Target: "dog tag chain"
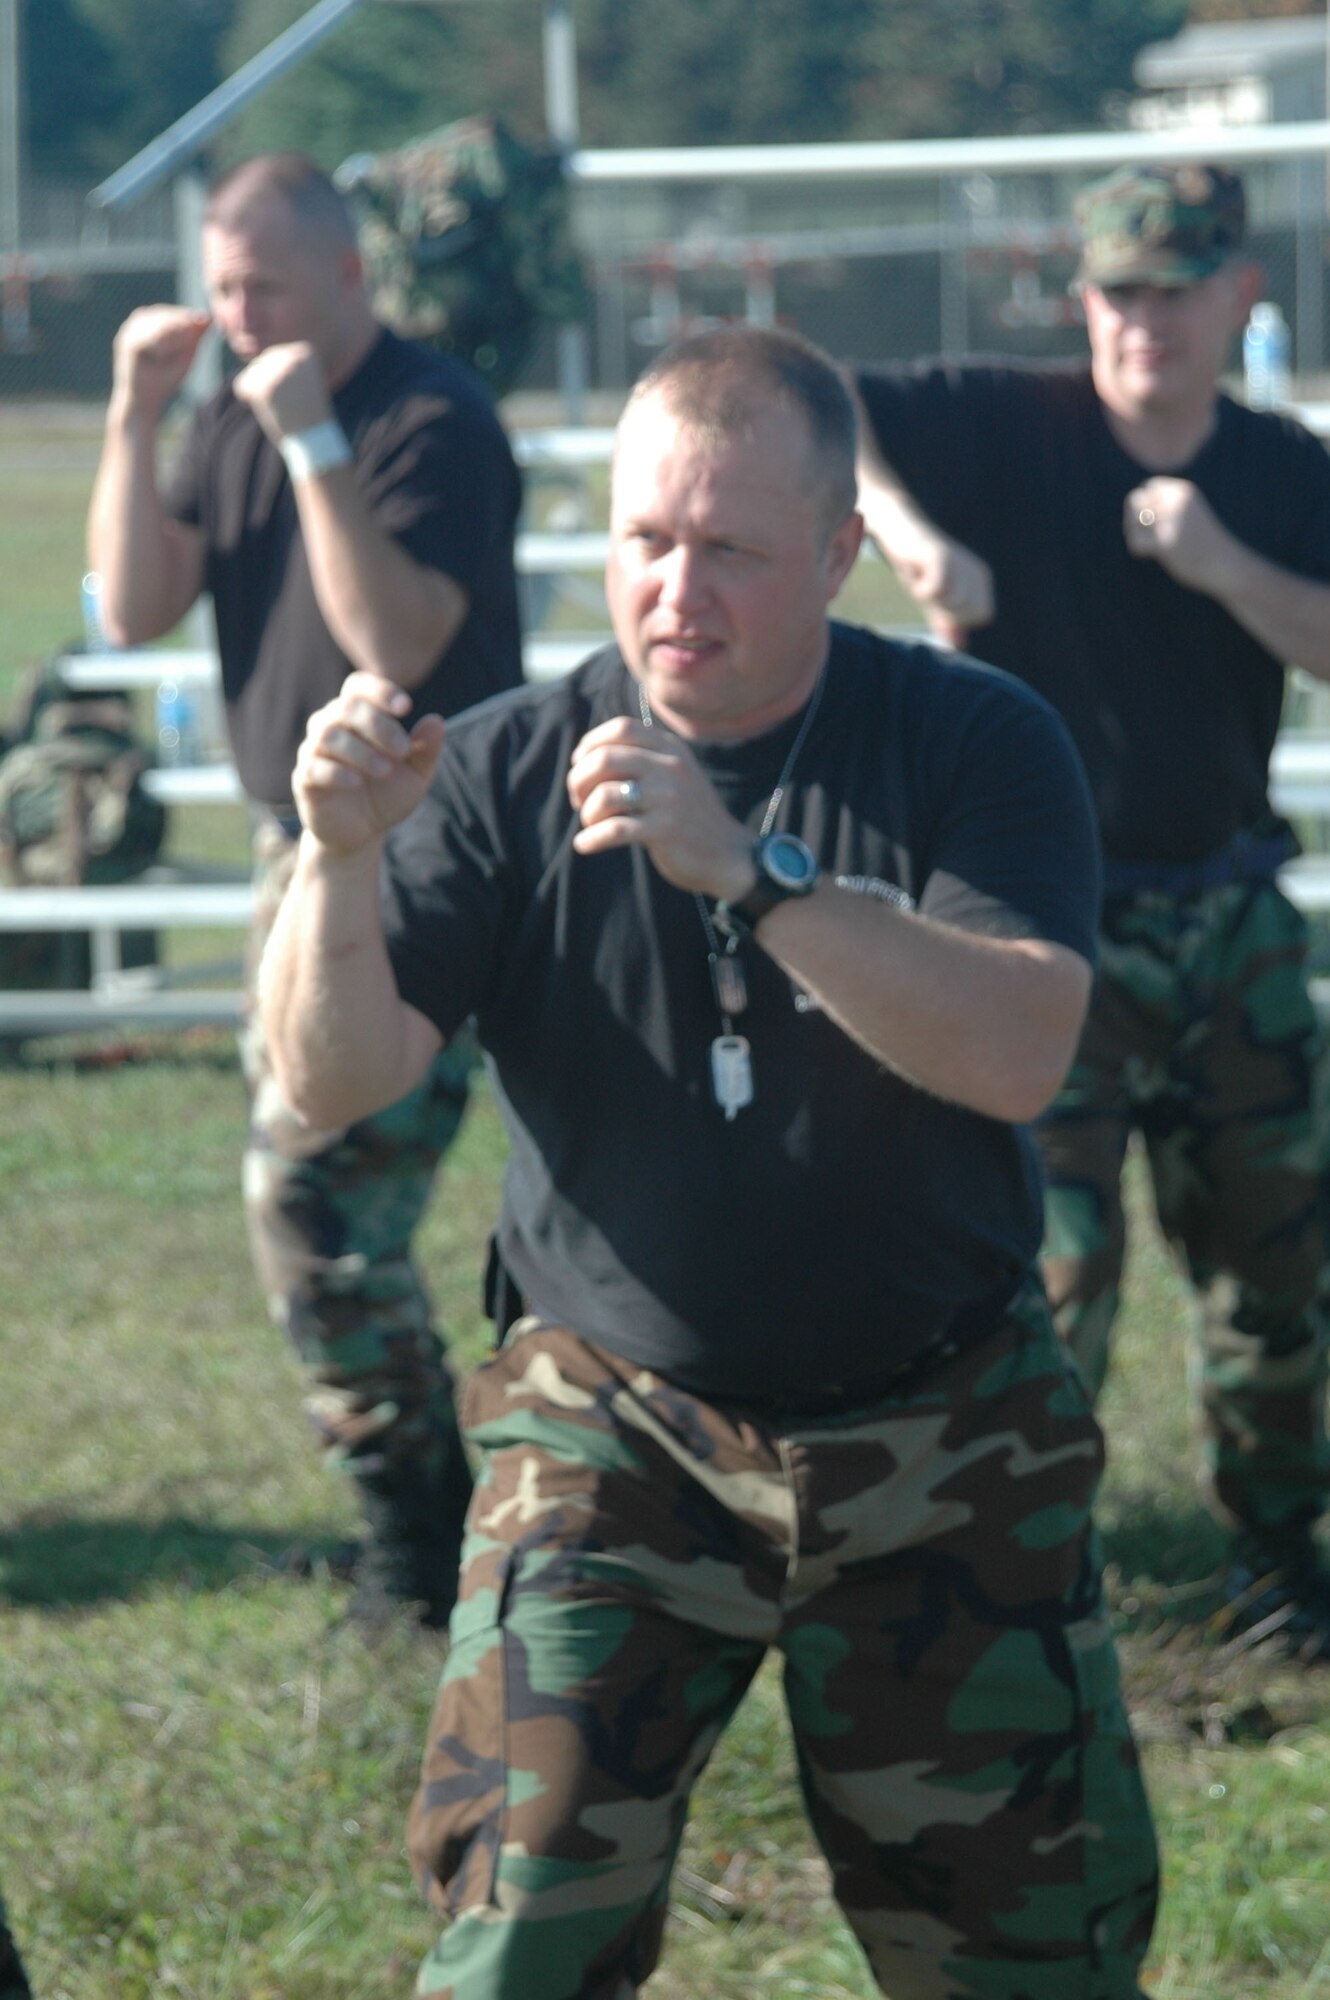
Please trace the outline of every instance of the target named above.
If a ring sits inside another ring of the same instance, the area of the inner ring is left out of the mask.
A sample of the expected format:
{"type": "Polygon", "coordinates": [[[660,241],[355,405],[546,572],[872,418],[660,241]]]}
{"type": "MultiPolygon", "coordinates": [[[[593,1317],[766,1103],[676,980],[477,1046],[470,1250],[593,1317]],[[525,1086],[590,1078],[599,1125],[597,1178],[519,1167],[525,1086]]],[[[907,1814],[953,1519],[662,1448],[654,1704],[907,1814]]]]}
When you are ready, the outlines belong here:
{"type": "MultiPolygon", "coordinates": [[[[748,1004],[747,982],[737,936],[730,936],[722,944],[703,896],[693,896],[706,937],[710,977],[723,1031],[710,1042],[712,1096],[728,1122],[753,1101],[755,1092],[751,1045],[746,1036],[735,1031],[735,1022],[743,1016],[748,1004]]],[[[776,816],[819,707],[826,678],[825,666],[806,710],[804,718],[764,812],[757,839],[765,838],[772,830],[776,816]]],[[[639,717],[646,728],[655,723],[644,688],[638,683],[639,717]]]]}

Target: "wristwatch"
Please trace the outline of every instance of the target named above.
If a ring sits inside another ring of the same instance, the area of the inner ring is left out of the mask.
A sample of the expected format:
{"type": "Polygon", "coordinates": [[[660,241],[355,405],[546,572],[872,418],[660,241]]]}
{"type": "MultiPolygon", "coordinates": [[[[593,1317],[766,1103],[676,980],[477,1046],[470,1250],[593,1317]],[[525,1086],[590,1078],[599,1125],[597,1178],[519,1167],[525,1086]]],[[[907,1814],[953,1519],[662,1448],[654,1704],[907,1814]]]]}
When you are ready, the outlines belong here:
{"type": "Polygon", "coordinates": [[[741,937],[751,934],[764,915],[781,902],[811,894],[821,873],[813,851],[798,836],[778,831],[755,841],[751,854],[758,874],[755,885],[746,895],[734,901],[717,903],[714,914],[715,926],[727,935],[741,937]]]}

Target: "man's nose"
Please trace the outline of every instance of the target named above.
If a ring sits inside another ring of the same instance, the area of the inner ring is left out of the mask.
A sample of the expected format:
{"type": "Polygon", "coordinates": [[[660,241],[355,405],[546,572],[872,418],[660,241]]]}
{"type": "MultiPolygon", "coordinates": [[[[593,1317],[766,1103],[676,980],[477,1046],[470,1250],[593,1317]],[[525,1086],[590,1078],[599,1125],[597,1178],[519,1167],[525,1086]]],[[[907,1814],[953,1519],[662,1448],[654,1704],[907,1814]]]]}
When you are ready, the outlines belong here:
{"type": "Polygon", "coordinates": [[[661,593],[664,600],[675,607],[697,603],[705,593],[703,566],[698,552],[677,543],[664,560],[661,593]]]}

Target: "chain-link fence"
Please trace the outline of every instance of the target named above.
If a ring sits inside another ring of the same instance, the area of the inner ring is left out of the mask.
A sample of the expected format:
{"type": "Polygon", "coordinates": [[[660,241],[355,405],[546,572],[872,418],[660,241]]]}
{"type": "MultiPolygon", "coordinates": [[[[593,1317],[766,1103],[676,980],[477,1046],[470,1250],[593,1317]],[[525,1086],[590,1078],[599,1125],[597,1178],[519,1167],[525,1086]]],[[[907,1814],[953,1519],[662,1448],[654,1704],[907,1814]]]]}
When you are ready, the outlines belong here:
{"type": "MultiPolygon", "coordinates": [[[[975,169],[906,177],[786,178],[583,185],[578,199],[583,240],[592,247],[594,275],[593,379],[605,388],[625,386],[651,352],[674,335],[717,318],[739,316],[794,325],[840,358],[870,360],[984,353],[1030,358],[1074,354],[1083,348],[1080,305],[1068,288],[1078,257],[1072,203],[1093,172],[1074,167],[1014,172],[975,169]]],[[[1246,172],[1251,217],[1250,250],[1267,267],[1266,297],[1279,304],[1293,332],[1295,372],[1307,384],[1330,368],[1327,340],[1328,231],[1324,159],[1253,161],[1246,172]]]]}
{"type": "MultiPolygon", "coordinates": [[[[775,148],[763,154],[578,154],[574,163],[578,233],[593,280],[588,345],[591,388],[622,391],[649,355],[685,328],[735,316],[796,326],[841,358],[883,360],[926,354],[1070,355],[1081,347],[1080,310],[1067,288],[1077,256],[1072,204],[1077,191],[1107,165],[1115,141],[1098,135],[1046,142],[1061,158],[1037,165],[1038,143],[898,148],[775,148]]],[[[22,251],[0,267],[0,395],[99,396],[109,387],[111,334],[134,303],[177,295],[176,209],[166,189],[119,215],[91,209],[81,187],[29,180],[22,204],[22,251]]],[[[1266,292],[1290,323],[1299,394],[1315,394],[1330,368],[1326,127],[1319,147],[1284,125],[1239,136],[1252,218],[1250,247],[1267,268],[1266,292]]],[[[554,342],[546,339],[528,375],[528,387],[554,387],[554,342]]],[[[1122,133],[1119,154],[1142,156],[1142,139],[1122,133]]],[[[1180,154],[1178,135],[1153,146],[1180,154]]]]}
{"type": "MultiPolygon", "coordinates": [[[[1078,190],[1119,157],[1185,156],[1186,137],[1125,134],[1044,141],[636,154],[586,153],[574,157],[577,228],[594,285],[587,331],[590,387],[619,392],[660,345],[687,328],[731,316],[793,324],[841,358],[866,360],[983,352],[1029,357],[1075,353],[1082,343],[1077,302],[1067,289],[1077,255],[1072,206],[1078,190]]],[[[171,193],[161,190],[120,216],[90,209],[77,187],[29,182],[22,209],[23,250],[0,268],[0,395],[102,395],[109,384],[110,337],[128,309],[145,299],[175,296],[180,260],[171,193]]],[[[1291,329],[1298,392],[1313,396],[1330,369],[1326,127],[1274,127],[1210,137],[1209,153],[1243,164],[1249,197],[1252,253],[1267,266],[1266,297],[1279,304],[1291,329]]],[[[546,339],[526,380],[529,388],[555,385],[554,341],[546,339]]]]}

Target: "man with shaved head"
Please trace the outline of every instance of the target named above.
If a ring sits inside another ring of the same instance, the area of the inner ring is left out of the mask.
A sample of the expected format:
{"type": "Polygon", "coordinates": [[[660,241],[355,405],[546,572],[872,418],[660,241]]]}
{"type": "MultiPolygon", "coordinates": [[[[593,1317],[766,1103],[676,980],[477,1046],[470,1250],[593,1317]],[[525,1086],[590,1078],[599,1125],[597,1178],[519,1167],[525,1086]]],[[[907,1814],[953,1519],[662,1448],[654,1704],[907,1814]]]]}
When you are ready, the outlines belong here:
{"type": "MultiPolygon", "coordinates": [[[[116,337],[113,393],[89,526],[90,561],[104,576],[107,630],[118,643],[141,644],[171,629],[203,590],[215,606],[228,727],[237,768],[253,807],[258,903],[254,961],[291,873],[299,828],[290,777],[306,722],[355,667],[384,676],[409,696],[417,714],[453,713],[521,680],[513,549],[520,486],[507,442],[480,384],[461,365],[396,336],[374,318],[348,207],[329,179],[303,155],[276,153],[241,164],[212,191],[202,233],[209,312],[164,305],[133,312],[116,337]],[[240,367],[234,379],[196,413],[170,479],[158,482],[158,427],[212,322],[240,367]]],[[[271,1309],[311,1373],[310,1413],[326,1446],[352,1472],[369,1531],[354,1608],[373,1622],[396,1601],[416,1604],[427,1623],[445,1623],[454,1596],[461,1521],[470,1487],[441,1347],[410,1252],[410,1238],[465,1106],[473,1051],[464,1036],[380,1116],[308,1132],[280,1102],[256,1021],[244,1046],[254,1111],[243,1184],[253,1252],[271,1309]]]]}
{"type": "Polygon", "coordinates": [[[624,2000],[653,1970],[691,1787],[769,1647],[779,1648],[808,1807],[841,1903],[884,1991],[920,2000],[1058,1992],[1134,2000],[1155,1898],[1151,1828],[1121,1701],[1088,1520],[1102,1446],[1085,1394],[1054,1335],[1037,1278],[1039,1184],[1024,1123],[1051,1098],[1071,1058],[1089,990],[1097,880],[1090,803],[1062,724],[1005,675],[828,621],[859,544],[852,407],[828,359],[789,335],[735,327],[687,341],[655,362],[628,402],[614,453],[607,587],[616,641],[557,684],[504,697],[452,723],[412,719],[389,681],[358,673],[311,723],[295,777],[304,826],[297,872],[262,970],[265,1013],[285,1093],[313,1125],[357,1117],[400,1094],[474,1014],[512,1143],[497,1242],[522,1312],[467,1387],[466,1429],[481,1455],[450,1646],[409,1837],[420,1882],[452,1922],[419,1974],[418,1993],[470,2000],[624,2000]]]}

